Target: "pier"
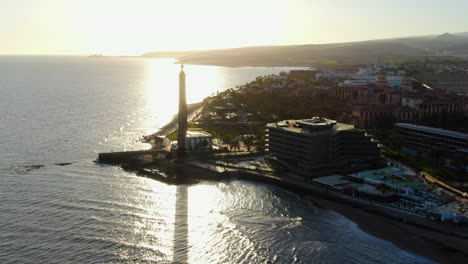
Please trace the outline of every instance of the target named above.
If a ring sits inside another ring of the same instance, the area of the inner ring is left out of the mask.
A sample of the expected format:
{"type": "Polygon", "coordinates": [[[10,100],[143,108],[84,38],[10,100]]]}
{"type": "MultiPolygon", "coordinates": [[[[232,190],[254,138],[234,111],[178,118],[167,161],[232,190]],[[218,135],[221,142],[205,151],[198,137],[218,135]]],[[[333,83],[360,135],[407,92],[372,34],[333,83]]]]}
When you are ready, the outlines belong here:
{"type": "MultiPolygon", "coordinates": [[[[170,145],[160,149],[155,149],[154,144],[152,144],[152,149],[148,150],[127,151],[117,152],[109,152],[99,153],[97,162],[107,164],[119,165],[133,163],[147,159],[155,155],[160,154],[164,155],[170,152],[170,145]]],[[[157,137],[165,137],[174,131],[178,129],[177,118],[176,116],[171,122],[166,125],[157,132],[153,134],[143,137],[143,140],[148,143],[151,143],[151,140],[157,137]]],[[[201,111],[201,103],[196,103],[188,106],[188,111],[189,113],[187,118],[189,123],[197,117],[201,111]]]]}

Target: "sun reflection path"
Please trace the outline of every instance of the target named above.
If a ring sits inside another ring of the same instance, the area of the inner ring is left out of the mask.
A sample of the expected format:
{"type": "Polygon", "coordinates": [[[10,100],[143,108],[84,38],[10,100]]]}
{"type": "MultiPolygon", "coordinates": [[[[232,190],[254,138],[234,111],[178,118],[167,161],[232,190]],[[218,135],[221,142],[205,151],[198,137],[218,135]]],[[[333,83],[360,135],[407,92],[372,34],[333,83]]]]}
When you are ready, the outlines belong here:
{"type": "Polygon", "coordinates": [[[177,186],[176,197],[176,204],[175,217],[174,230],[173,259],[174,263],[188,263],[188,253],[189,249],[188,238],[188,189],[187,191],[188,186],[183,185],[177,186]]]}
{"type": "MultiPolygon", "coordinates": [[[[199,250],[209,243],[212,233],[201,232],[189,232],[189,225],[203,229],[221,219],[215,219],[221,215],[213,212],[221,207],[218,203],[219,194],[213,190],[206,190],[189,197],[189,186],[181,185],[176,187],[175,194],[174,230],[173,235],[173,263],[188,263],[190,248],[195,247],[199,250]],[[205,197],[209,194],[214,197],[205,197]]],[[[172,59],[149,59],[144,61],[147,63],[145,85],[145,108],[147,113],[147,128],[152,129],[146,134],[157,132],[153,130],[171,121],[178,111],[178,79],[173,77],[178,75],[180,68],[172,59]]],[[[275,69],[235,68],[228,68],[212,66],[186,65],[187,79],[187,103],[196,103],[217,92],[240,85],[239,80],[249,81],[260,75],[280,71],[275,69]]],[[[218,252],[220,257],[224,252],[218,252]]],[[[194,189],[200,191],[199,187],[194,189]]]]}

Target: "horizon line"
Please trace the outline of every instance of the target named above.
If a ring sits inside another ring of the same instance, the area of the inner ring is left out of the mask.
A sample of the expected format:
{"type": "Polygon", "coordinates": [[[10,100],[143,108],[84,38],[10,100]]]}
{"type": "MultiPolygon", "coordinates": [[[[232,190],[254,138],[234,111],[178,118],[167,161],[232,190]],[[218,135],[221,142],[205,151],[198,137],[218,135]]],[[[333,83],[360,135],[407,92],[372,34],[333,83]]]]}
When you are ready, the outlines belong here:
{"type": "Polygon", "coordinates": [[[143,52],[138,55],[120,54],[110,55],[106,55],[102,53],[95,52],[86,54],[82,53],[70,54],[60,54],[42,53],[34,54],[22,53],[4,54],[0,54],[0,56],[83,56],[100,55],[108,57],[140,57],[144,58],[144,54],[150,53],[161,52],[196,52],[224,50],[237,49],[247,48],[266,47],[273,47],[296,46],[319,45],[346,44],[375,41],[394,40],[409,38],[428,37],[435,36],[439,36],[445,34],[457,35],[458,34],[467,34],[468,31],[462,31],[464,32],[449,33],[449,32],[429,34],[427,35],[405,36],[374,39],[361,40],[340,42],[316,43],[294,44],[263,45],[252,45],[234,47],[203,49],[191,49],[183,50],[185,49],[167,50],[160,50],[143,52]]]}

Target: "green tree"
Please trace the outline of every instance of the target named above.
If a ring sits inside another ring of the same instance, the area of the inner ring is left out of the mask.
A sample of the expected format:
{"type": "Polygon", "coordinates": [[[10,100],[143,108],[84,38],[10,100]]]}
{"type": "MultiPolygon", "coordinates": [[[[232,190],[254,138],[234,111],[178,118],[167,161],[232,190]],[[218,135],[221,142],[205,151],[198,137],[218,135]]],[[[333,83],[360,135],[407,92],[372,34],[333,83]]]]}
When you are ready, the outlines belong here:
{"type": "Polygon", "coordinates": [[[250,136],[246,137],[245,137],[243,141],[243,142],[246,147],[248,152],[251,152],[251,150],[253,146],[253,138],[250,136]]]}
{"type": "Polygon", "coordinates": [[[236,150],[236,148],[239,152],[240,148],[240,141],[236,138],[234,139],[233,139],[231,144],[232,144],[233,149],[236,150]]]}

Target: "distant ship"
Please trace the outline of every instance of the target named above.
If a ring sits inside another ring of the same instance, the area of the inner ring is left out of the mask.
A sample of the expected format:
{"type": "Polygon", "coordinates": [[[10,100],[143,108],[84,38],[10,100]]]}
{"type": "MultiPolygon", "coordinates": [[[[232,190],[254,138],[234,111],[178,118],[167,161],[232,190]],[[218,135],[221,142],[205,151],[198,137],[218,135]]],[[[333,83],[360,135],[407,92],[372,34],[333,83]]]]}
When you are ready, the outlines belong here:
{"type": "Polygon", "coordinates": [[[101,54],[92,54],[87,57],[89,58],[103,58],[105,57],[101,54]]]}

